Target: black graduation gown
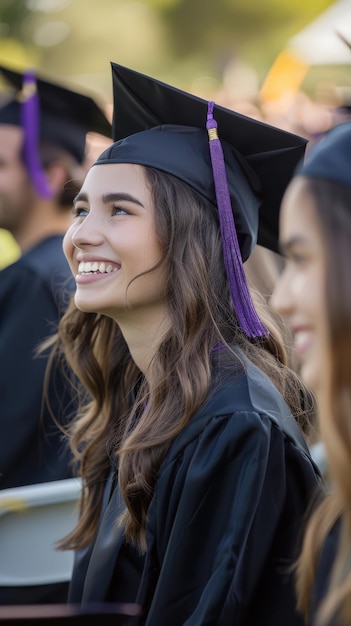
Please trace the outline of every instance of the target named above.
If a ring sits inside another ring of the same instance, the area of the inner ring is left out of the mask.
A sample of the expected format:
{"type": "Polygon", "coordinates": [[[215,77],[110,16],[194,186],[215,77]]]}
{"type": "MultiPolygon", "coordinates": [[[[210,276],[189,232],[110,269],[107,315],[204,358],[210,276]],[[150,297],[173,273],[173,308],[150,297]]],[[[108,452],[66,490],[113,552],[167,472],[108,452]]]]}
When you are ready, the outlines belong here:
{"type": "MultiPolygon", "coordinates": [[[[62,236],[53,236],[43,241],[23,255],[18,261],[0,271],[0,480],[1,489],[65,478],[71,475],[67,468],[68,452],[63,447],[60,434],[46,409],[42,417],[43,381],[47,358],[34,358],[35,349],[43,339],[55,332],[59,317],[67,303],[68,291],[73,289],[72,277],[62,250],[62,236]]],[[[58,377],[55,381],[56,393],[52,396],[53,408],[58,407],[58,397],[64,403],[68,396],[62,380],[58,377]]]]}
{"type": "MultiPolygon", "coordinates": [[[[61,434],[46,408],[42,415],[43,383],[47,358],[33,358],[35,348],[45,338],[55,332],[59,316],[68,302],[68,293],[73,290],[74,284],[68,265],[62,250],[62,236],[53,236],[43,241],[23,255],[20,259],[0,272],[0,489],[56,480],[71,477],[68,446],[63,444],[61,434]]],[[[0,588],[0,604],[46,603],[64,601],[67,596],[67,583],[44,587],[0,588]]],[[[58,375],[51,381],[55,392],[51,396],[52,406],[58,417],[63,417],[62,408],[69,403],[68,391],[64,388],[62,378],[58,375]]]]}
{"type": "MultiPolygon", "coordinates": [[[[116,516],[124,505],[118,489],[107,483],[99,530],[95,542],[76,556],[69,598],[70,602],[133,601],[146,607],[145,617],[136,623],[149,626],[254,626],[300,626],[304,621],[295,613],[295,594],[289,567],[297,554],[298,542],[306,509],[320,485],[319,475],[287,406],[266,375],[246,361],[246,372],[241,369],[219,382],[221,354],[214,357],[217,364],[214,369],[214,384],[206,402],[173,442],[160,469],[148,513],[146,557],[141,558],[134,549],[125,545],[123,532],[116,524],[116,516]]],[[[123,624],[135,623],[126,619],[123,624]]]]}

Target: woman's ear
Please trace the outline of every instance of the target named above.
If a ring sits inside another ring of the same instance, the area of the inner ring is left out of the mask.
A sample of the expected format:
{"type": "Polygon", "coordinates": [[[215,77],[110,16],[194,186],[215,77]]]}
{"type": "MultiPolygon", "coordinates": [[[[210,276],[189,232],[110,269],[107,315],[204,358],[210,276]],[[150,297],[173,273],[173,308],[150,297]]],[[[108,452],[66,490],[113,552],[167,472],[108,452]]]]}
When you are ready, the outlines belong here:
{"type": "Polygon", "coordinates": [[[53,192],[54,196],[59,195],[63,190],[65,184],[69,175],[68,170],[66,164],[61,161],[55,161],[49,165],[46,169],[46,176],[49,184],[53,192]]]}

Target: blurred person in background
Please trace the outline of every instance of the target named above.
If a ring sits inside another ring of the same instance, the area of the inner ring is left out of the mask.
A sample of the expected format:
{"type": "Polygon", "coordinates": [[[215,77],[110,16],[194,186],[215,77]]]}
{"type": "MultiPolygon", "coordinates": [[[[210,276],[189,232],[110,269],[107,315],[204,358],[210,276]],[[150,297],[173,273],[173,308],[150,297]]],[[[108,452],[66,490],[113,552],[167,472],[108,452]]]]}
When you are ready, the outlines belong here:
{"type": "MultiPolygon", "coordinates": [[[[56,371],[49,382],[48,403],[43,400],[43,386],[47,358],[44,354],[36,359],[36,347],[56,328],[60,315],[64,312],[73,286],[68,266],[62,251],[62,237],[71,219],[72,201],[83,179],[86,135],[90,130],[111,137],[111,126],[102,109],[89,97],[36,77],[31,71],[23,75],[1,66],[0,72],[12,87],[12,95],[0,110],[0,226],[12,234],[21,251],[20,259],[0,271],[0,489],[63,479],[71,476],[70,455],[63,442],[58,423],[67,419],[73,407],[72,398],[65,389],[63,374],[56,371]]],[[[0,595],[1,604],[29,602],[27,597],[20,598],[18,591],[11,597],[11,589],[2,589],[0,595]]],[[[31,602],[44,600],[39,589],[37,596],[31,595],[31,602]]]]}
{"type": "Polygon", "coordinates": [[[351,622],[351,398],[351,293],[350,278],[351,256],[351,122],[344,122],[333,128],[311,148],[302,167],[298,169],[284,196],[280,221],[280,243],[288,261],[273,293],[272,306],[285,317],[295,336],[295,347],[301,363],[301,374],[307,385],[314,390],[317,400],[320,431],[326,454],[330,490],[311,517],[306,532],[302,551],[297,564],[297,584],[299,608],[305,614],[307,623],[312,626],[349,626],[351,622]]]}

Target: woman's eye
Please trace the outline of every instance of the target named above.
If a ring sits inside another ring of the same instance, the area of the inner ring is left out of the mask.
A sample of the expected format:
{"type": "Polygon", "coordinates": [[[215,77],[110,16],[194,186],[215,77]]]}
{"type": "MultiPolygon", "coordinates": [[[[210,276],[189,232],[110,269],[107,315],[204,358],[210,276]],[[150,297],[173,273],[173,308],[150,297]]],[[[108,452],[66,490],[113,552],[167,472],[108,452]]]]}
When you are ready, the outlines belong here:
{"type": "Polygon", "coordinates": [[[120,206],[114,206],[112,210],[112,215],[128,215],[128,211],[124,208],[120,206]]]}
{"type": "Polygon", "coordinates": [[[84,207],[78,206],[73,206],[72,213],[74,217],[86,217],[88,214],[88,209],[84,207]]]}
{"type": "Polygon", "coordinates": [[[306,264],[308,258],[306,254],[299,252],[295,251],[297,252],[292,252],[289,256],[290,261],[295,265],[301,266],[306,264]]]}

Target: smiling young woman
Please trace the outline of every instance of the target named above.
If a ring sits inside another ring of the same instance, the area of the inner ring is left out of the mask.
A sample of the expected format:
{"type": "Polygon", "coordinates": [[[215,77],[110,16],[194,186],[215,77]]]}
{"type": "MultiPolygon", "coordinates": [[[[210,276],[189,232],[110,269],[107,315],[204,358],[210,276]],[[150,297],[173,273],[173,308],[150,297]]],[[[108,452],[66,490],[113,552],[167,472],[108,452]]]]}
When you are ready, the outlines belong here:
{"type": "Polygon", "coordinates": [[[274,245],[281,193],[306,145],[297,137],[204,102],[140,74],[114,65],[116,108],[115,143],[96,160],[75,200],[72,224],[65,237],[64,250],[77,283],[74,301],[61,323],[56,345],[82,384],[82,402],[77,419],[72,422],[69,437],[84,480],[79,524],[61,545],[77,551],[70,591],[70,602],[134,602],[142,607],[143,615],[137,624],[179,626],[224,625],[299,626],[303,620],[295,609],[295,591],[289,568],[296,554],[300,524],[319,483],[319,475],[310,458],[300,424],[306,426],[310,397],[298,377],[284,365],[285,352],[266,310],[270,333],[254,308],[242,266],[259,237],[264,245],[274,245]],[[224,141],[220,144],[214,130],[214,111],[220,120],[224,141]],[[202,126],[207,114],[210,139],[202,126]],[[244,154],[256,154],[252,165],[244,154]]]}
{"type": "Polygon", "coordinates": [[[296,336],[295,345],[302,362],[301,372],[304,379],[316,392],[320,429],[330,475],[331,491],[314,513],[307,528],[302,552],[298,561],[297,576],[299,606],[312,626],[348,626],[351,622],[351,499],[350,482],[351,460],[351,367],[350,363],[351,335],[351,300],[350,277],[351,255],[351,123],[343,123],[332,130],[312,148],[304,165],[299,169],[289,186],[282,204],[280,239],[287,258],[286,268],[277,284],[271,303],[284,315],[296,336]]]}

